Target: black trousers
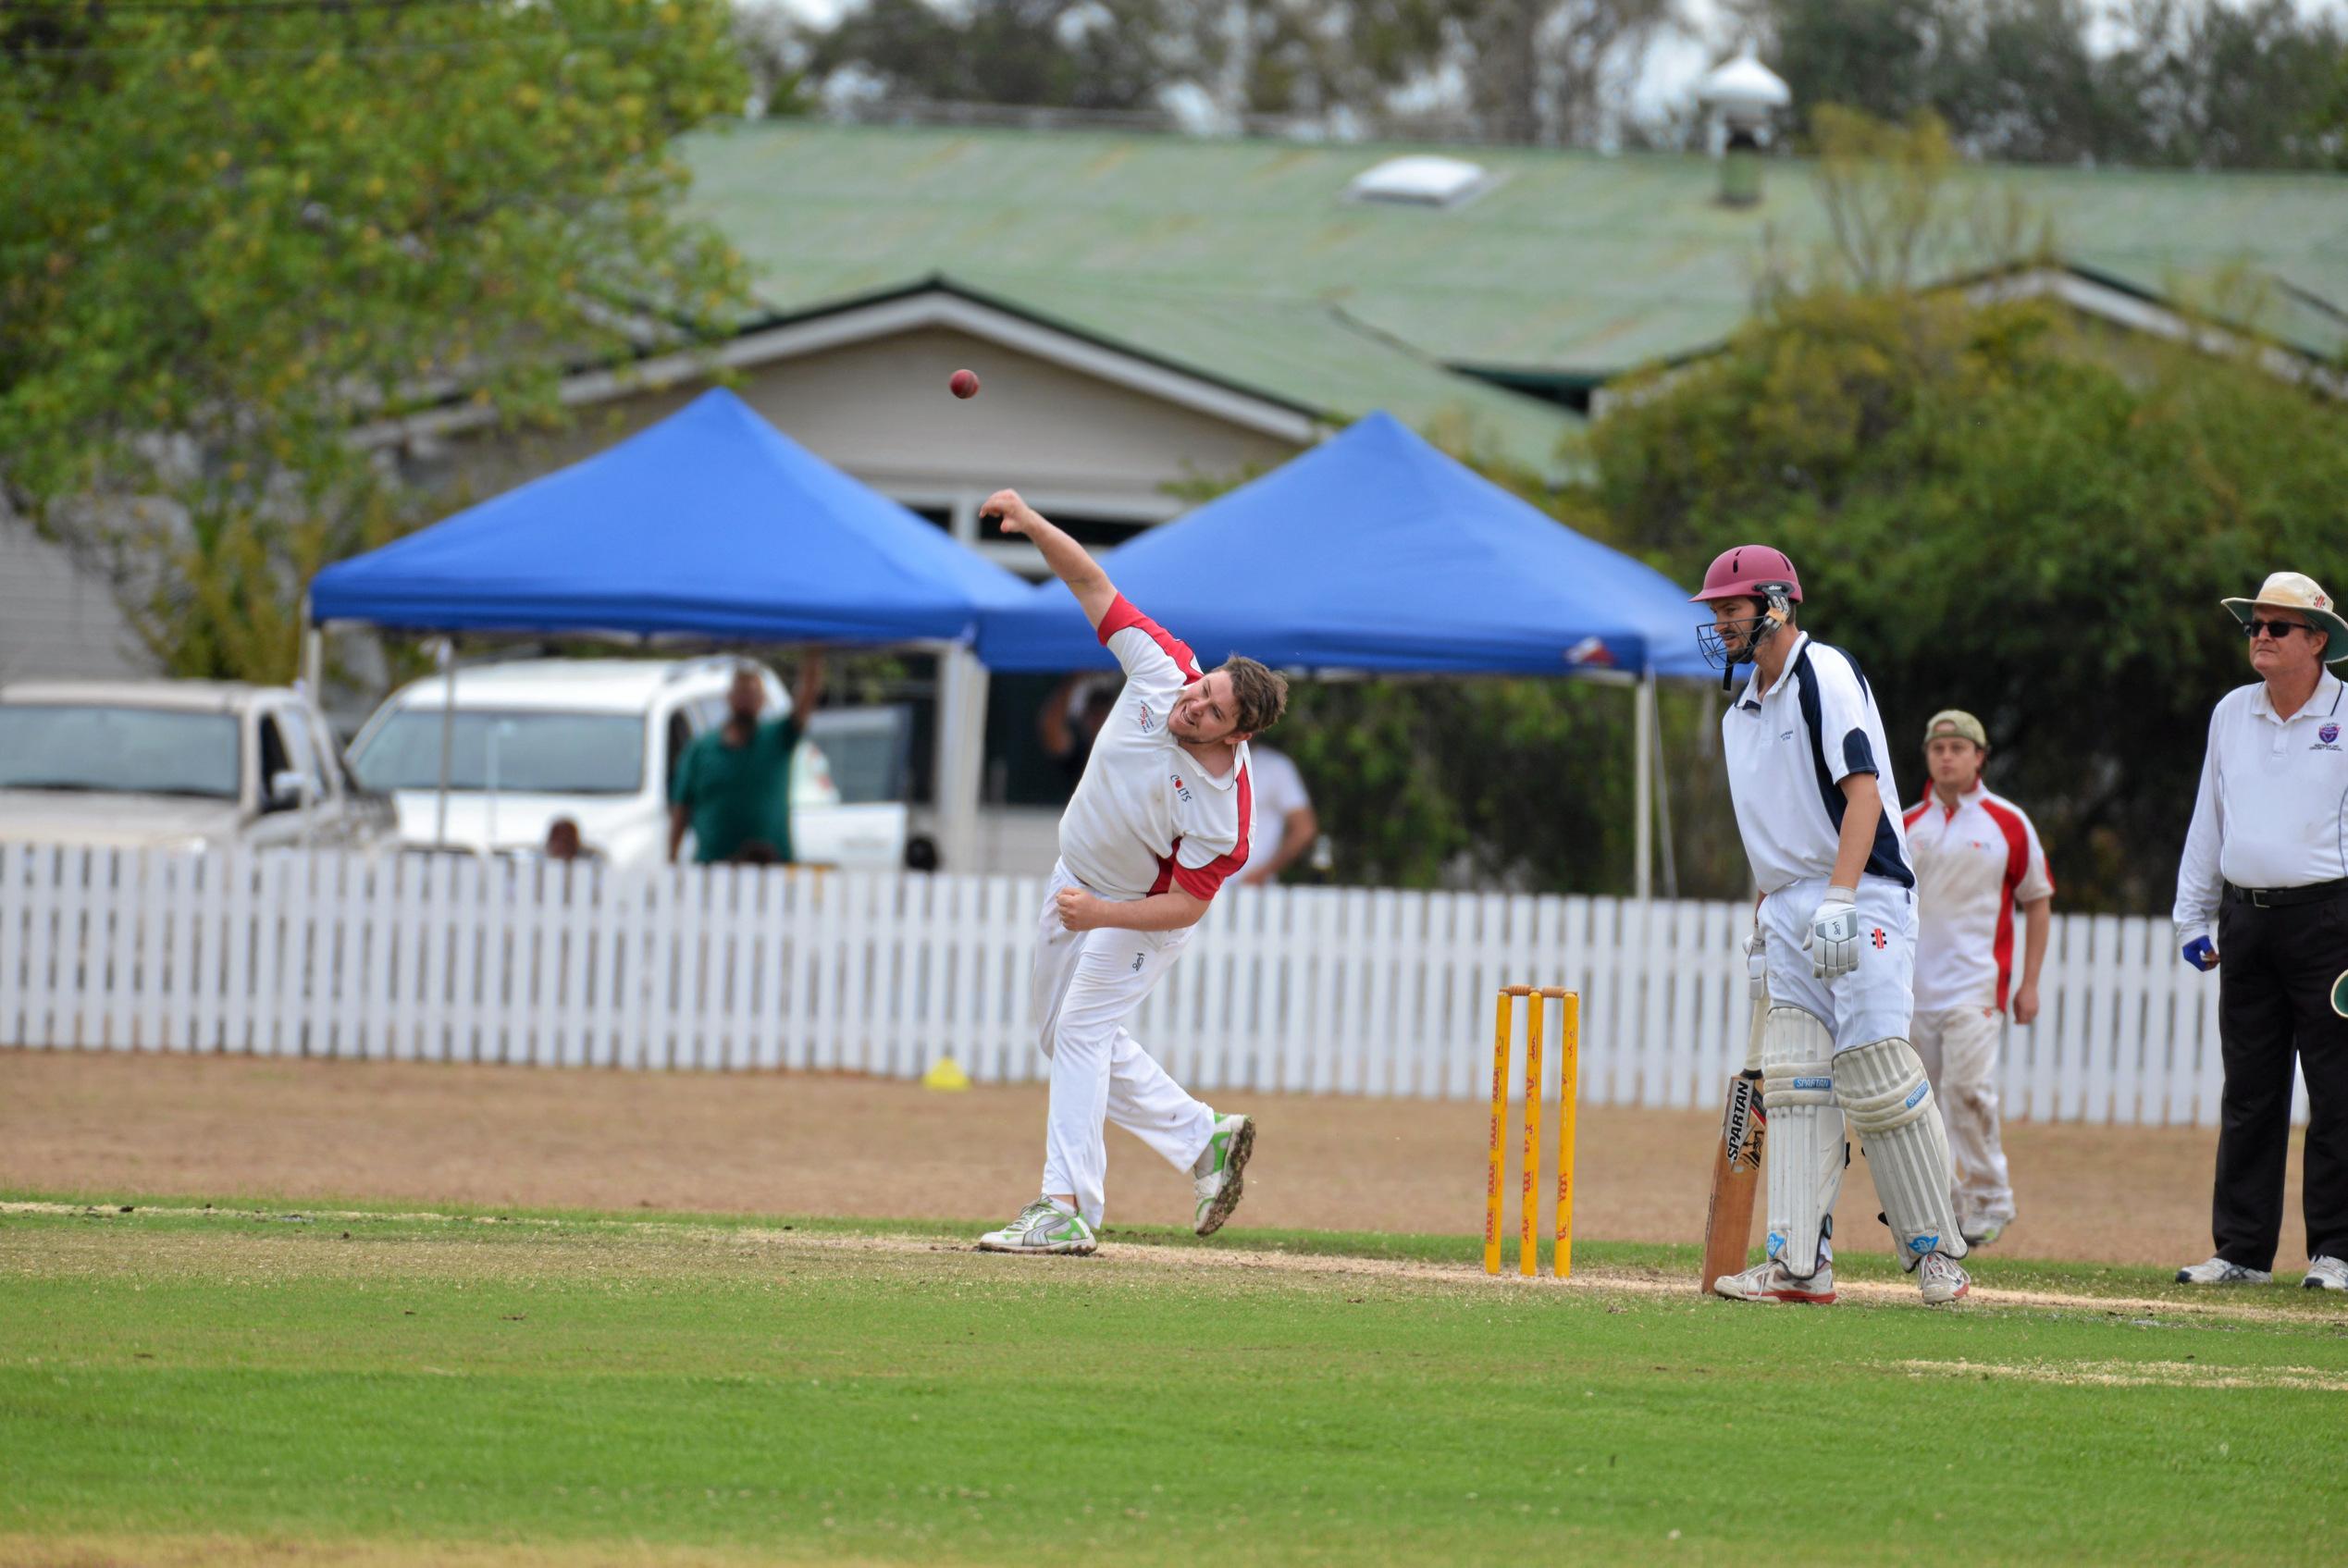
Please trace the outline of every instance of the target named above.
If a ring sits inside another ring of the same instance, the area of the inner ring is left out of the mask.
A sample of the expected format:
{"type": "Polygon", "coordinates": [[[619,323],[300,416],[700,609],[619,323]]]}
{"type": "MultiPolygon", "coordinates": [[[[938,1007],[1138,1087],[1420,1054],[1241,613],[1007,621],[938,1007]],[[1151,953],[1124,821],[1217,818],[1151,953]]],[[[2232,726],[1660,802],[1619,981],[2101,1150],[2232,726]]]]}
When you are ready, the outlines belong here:
{"type": "Polygon", "coordinates": [[[2220,995],[2219,1022],[2224,1076],[2213,1205],[2213,1229],[2218,1256],[2244,1267],[2271,1269],[2280,1241],[2295,1057],[2307,1081],[2311,1114],[2305,1147],[2303,1204],[2309,1254],[2348,1258],[2348,1022],[2330,1009],[2331,983],[2348,966],[2348,897],[2285,908],[2258,908],[2229,889],[2218,920],[2220,995]]]}

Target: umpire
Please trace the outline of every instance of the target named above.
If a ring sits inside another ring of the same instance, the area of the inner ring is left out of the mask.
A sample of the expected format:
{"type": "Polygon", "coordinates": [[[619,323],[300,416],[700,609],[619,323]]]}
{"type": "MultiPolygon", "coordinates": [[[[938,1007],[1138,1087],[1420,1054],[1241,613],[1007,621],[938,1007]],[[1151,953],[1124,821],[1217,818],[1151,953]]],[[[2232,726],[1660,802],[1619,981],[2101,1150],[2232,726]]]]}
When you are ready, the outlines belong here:
{"type": "Polygon", "coordinates": [[[2308,1255],[2305,1288],[2348,1290],[2348,1021],[2331,1009],[2331,984],[2348,965],[2348,742],[2343,683],[2324,667],[2348,659],[2348,625],[2316,581],[2293,572],[2270,574],[2255,598],[2222,600],[2243,624],[2258,683],[2232,690],[2214,708],[2195,807],[2179,872],[2174,916],[2185,962],[2220,973],[2219,1025],[2224,1075],[2213,1204],[2214,1258],[2179,1271],[2179,1282],[2203,1284],[2269,1283],[2280,1228],[2295,1056],[2307,1081],[2311,1112],[2305,1150],[2303,1198],[2308,1255]]]}

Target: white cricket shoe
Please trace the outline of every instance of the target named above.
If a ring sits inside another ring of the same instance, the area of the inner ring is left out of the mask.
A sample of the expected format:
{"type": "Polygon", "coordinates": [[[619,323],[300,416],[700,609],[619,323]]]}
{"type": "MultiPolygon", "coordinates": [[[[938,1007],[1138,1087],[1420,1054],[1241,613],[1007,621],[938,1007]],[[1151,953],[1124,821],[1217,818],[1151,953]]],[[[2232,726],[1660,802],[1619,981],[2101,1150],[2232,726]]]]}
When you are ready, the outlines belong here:
{"type": "Polygon", "coordinates": [[[1918,1283],[1923,1303],[1929,1306],[1950,1305],[1967,1296],[1970,1289],[1969,1275],[1956,1262],[1938,1253],[1931,1253],[1922,1259],[1916,1271],[1918,1283]]]}
{"type": "Polygon", "coordinates": [[[1096,1234],[1080,1215],[1064,1213],[1047,1200],[1038,1197],[1005,1228],[982,1234],[977,1244],[979,1250],[1035,1255],[1089,1255],[1096,1250],[1096,1234]]]}
{"type": "Polygon", "coordinates": [[[1243,1169],[1252,1153],[1254,1127],[1250,1117],[1217,1116],[1208,1143],[1193,1168],[1195,1198],[1194,1234],[1205,1238],[1221,1228],[1238,1205],[1243,1188],[1243,1169]]]}
{"type": "Polygon", "coordinates": [[[2348,1260],[2328,1255],[2319,1255],[2312,1259],[2303,1280],[2303,1289],[2348,1291],[2348,1260]]]}
{"type": "Polygon", "coordinates": [[[2271,1283],[2271,1271],[2251,1269],[2214,1256],[2204,1263],[2181,1268],[2175,1276],[2175,1282],[2196,1285],[2237,1285],[2271,1283]]]}
{"type": "Polygon", "coordinates": [[[1712,1283],[1713,1293],[1733,1301],[1829,1305],[1836,1300],[1830,1260],[1822,1263],[1814,1274],[1805,1278],[1792,1275],[1779,1260],[1771,1259],[1740,1273],[1721,1277],[1712,1283]]]}

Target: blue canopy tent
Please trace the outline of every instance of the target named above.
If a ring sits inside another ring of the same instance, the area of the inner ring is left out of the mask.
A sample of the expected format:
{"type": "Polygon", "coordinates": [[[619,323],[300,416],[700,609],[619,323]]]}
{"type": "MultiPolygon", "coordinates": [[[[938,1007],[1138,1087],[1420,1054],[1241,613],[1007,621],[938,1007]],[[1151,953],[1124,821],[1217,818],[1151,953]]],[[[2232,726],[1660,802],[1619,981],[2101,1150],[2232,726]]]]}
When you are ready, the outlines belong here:
{"type": "MultiPolygon", "coordinates": [[[[309,587],[310,679],[316,683],[316,628],[349,623],[414,632],[614,636],[736,642],[942,646],[945,685],[965,688],[984,679],[966,651],[982,612],[1023,604],[1030,586],[915,514],[798,447],[729,390],[716,389],[620,444],[364,555],[324,568],[309,587]]],[[[952,853],[967,845],[977,796],[978,746],[968,692],[955,691],[942,707],[941,769],[940,787],[941,835],[952,853]]]]}
{"type": "MultiPolygon", "coordinates": [[[[1576,533],[1437,450],[1381,412],[1267,475],[1106,554],[1103,563],[1123,592],[1210,661],[1237,649],[1278,667],[1430,673],[1603,676],[1637,682],[1637,886],[1650,888],[1654,678],[1708,675],[1694,636],[1699,616],[1682,589],[1645,564],[1576,533]]],[[[983,615],[979,657],[996,671],[1064,670],[1113,664],[1065,589],[1047,582],[1014,608],[983,615]]]]}
{"type": "Polygon", "coordinates": [[[886,644],[925,640],[968,641],[981,611],[1021,604],[1028,586],[907,509],[804,451],[728,390],[716,389],[618,445],[316,574],[309,593],[313,623],[358,623],[411,631],[700,636],[722,641],[886,644]]]}
{"type": "MultiPolygon", "coordinates": [[[[1375,414],[1279,468],[1107,553],[1104,562],[1128,596],[1209,657],[1235,648],[1276,666],[1358,671],[1559,675],[1605,671],[1673,676],[1707,673],[1694,639],[1698,614],[1682,590],[1647,565],[1576,533],[1434,448],[1388,414],[1375,414]]],[[[978,645],[982,661],[997,671],[1064,670],[1112,664],[1064,588],[1046,583],[1015,609],[985,614],[978,645]]]]}

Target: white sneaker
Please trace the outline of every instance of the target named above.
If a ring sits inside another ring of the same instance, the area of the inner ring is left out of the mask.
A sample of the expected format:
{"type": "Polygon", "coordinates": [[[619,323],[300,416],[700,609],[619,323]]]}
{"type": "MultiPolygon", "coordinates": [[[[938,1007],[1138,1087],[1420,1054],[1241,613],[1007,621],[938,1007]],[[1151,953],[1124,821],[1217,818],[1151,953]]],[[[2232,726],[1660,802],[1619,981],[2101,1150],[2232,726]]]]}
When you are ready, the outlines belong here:
{"type": "Polygon", "coordinates": [[[2303,1280],[2303,1289],[2348,1291],[2348,1260],[2328,1255],[2319,1255],[2312,1260],[2303,1280]]]}
{"type": "Polygon", "coordinates": [[[1920,1290],[1924,1303],[1929,1306],[1950,1305],[1968,1295],[1970,1287],[1969,1275],[1956,1262],[1938,1253],[1930,1253],[1922,1258],[1916,1272],[1920,1290]]]}
{"type": "Polygon", "coordinates": [[[1027,1205],[1012,1222],[1001,1228],[982,1234],[976,1246],[982,1251],[1046,1255],[1090,1255],[1098,1245],[1094,1232],[1080,1215],[1063,1213],[1049,1201],[1040,1198],[1027,1205]]]}
{"type": "Polygon", "coordinates": [[[1836,1299],[1830,1261],[1823,1262],[1815,1273],[1806,1278],[1794,1276],[1779,1261],[1773,1259],[1736,1274],[1722,1277],[1713,1281],[1712,1291],[1725,1299],[1749,1302],[1812,1304],[1830,1304],[1836,1299]]]}
{"type": "Polygon", "coordinates": [[[1194,1234],[1205,1238],[1221,1228],[1238,1205],[1243,1188],[1243,1169],[1252,1153],[1254,1128],[1250,1117],[1217,1115],[1208,1143],[1193,1168],[1195,1192],[1194,1234]]]}
{"type": "Polygon", "coordinates": [[[2214,1256],[2204,1263],[2181,1268],[2174,1277],[2177,1283],[2199,1285],[2233,1285],[2271,1283],[2271,1271],[2251,1269],[2229,1262],[2219,1257],[2214,1256]]]}

